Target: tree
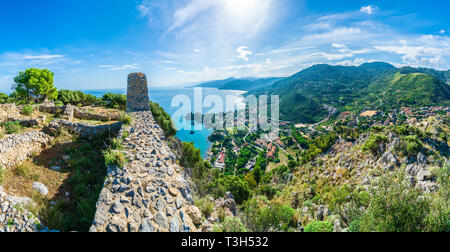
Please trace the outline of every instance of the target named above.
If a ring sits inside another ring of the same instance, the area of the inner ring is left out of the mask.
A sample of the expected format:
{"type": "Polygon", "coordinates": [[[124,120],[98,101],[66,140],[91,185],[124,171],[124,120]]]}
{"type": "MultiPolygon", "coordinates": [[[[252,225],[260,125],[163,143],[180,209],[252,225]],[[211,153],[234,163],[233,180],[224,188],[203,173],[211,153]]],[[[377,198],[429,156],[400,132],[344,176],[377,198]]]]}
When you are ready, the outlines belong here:
{"type": "Polygon", "coordinates": [[[14,88],[20,98],[25,99],[30,103],[32,99],[36,102],[41,102],[47,99],[54,99],[58,96],[57,90],[54,86],[53,81],[54,73],[46,69],[41,70],[36,68],[31,68],[19,73],[14,79],[15,84],[14,88]]]}
{"type": "Polygon", "coordinates": [[[7,103],[7,102],[9,98],[9,96],[3,93],[0,93],[0,104],[2,104],[7,103]]]}

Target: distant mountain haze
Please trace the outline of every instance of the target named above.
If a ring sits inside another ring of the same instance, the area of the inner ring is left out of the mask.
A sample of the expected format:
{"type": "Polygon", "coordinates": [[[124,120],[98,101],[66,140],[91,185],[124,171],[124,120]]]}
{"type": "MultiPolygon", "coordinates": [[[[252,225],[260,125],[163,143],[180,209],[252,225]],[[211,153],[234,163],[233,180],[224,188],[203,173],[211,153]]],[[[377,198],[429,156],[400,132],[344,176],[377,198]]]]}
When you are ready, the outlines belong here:
{"type": "Polygon", "coordinates": [[[195,87],[214,88],[225,90],[237,90],[248,91],[252,90],[266,87],[270,86],[276,82],[285,79],[280,77],[264,78],[253,78],[237,79],[232,77],[224,80],[220,80],[207,82],[196,85],[195,87]]]}

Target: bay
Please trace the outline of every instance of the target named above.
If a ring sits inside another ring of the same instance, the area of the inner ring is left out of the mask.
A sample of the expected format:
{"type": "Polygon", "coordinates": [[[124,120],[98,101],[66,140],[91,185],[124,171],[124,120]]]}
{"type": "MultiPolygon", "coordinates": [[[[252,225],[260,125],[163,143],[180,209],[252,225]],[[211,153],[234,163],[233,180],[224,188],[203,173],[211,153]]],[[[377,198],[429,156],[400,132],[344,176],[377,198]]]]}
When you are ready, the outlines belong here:
{"type": "MultiPolygon", "coordinates": [[[[167,113],[173,117],[175,112],[181,108],[177,107],[172,107],[171,104],[174,97],[181,95],[187,96],[191,102],[192,112],[202,110],[203,113],[210,112],[222,112],[226,111],[226,103],[227,99],[238,104],[242,104],[243,100],[242,94],[246,92],[231,90],[221,90],[214,88],[201,88],[202,100],[195,102],[194,99],[194,88],[169,88],[149,87],[149,92],[150,100],[157,103],[164,108],[167,113]],[[223,102],[223,108],[212,109],[210,108],[203,108],[203,101],[205,97],[215,95],[221,98],[223,102]]],[[[201,130],[189,130],[181,129],[182,122],[174,120],[176,128],[179,129],[176,136],[183,142],[193,142],[196,148],[200,149],[203,157],[206,157],[211,144],[208,139],[212,132],[212,130],[205,129],[205,127],[201,130]]],[[[81,90],[85,93],[100,97],[107,93],[122,94],[126,94],[126,89],[101,89],[97,90],[81,90]]],[[[189,120],[188,125],[192,124],[189,120]]]]}

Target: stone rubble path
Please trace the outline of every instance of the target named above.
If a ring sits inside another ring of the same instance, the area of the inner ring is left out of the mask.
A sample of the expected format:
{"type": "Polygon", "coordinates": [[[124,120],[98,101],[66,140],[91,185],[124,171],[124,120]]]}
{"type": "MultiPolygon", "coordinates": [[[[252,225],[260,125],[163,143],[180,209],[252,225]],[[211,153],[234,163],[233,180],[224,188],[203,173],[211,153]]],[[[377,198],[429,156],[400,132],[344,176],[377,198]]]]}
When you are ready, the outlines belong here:
{"type": "Polygon", "coordinates": [[[190,186],[176,162],[176,158],[165,141],[164,133],[155,121],[150,111],[131,113],[133,120],[130,126],[121,130],[120,137],[126,129],[129,133],[122,143],[128,162],[124,169],[111,169],[110,174],[100,195],[92,227],[90,232],[192,232],[197,231],[190,216],[196,217],[193,205],[193,201],[190,186]]]}

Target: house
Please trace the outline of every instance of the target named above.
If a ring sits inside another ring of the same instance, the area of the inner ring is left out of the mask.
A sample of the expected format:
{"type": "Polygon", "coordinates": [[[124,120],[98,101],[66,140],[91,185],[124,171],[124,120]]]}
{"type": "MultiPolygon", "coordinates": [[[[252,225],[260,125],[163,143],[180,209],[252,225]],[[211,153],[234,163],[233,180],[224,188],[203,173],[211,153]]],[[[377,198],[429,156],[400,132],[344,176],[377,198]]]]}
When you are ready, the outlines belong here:
{"type": "Polygon", "coordinates": [[[224,169],[225,167],[225,161],[226,155],[224,151],[222,151],[219,155],[219,157],[216,161],[214,165],[216,169],[217,168],[224,169]]]}

